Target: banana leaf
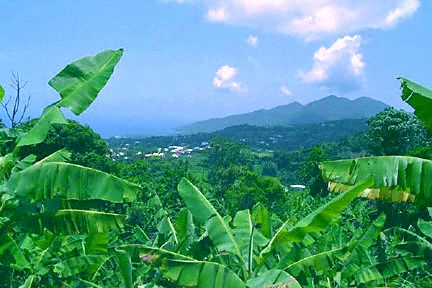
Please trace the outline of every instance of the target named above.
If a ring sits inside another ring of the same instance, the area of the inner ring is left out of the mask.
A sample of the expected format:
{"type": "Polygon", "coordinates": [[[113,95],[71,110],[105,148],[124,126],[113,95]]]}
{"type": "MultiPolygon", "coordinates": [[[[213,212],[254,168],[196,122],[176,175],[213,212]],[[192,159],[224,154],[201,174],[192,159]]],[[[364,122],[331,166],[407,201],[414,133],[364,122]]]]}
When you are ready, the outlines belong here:
{"type": "Polygon", "coordinates": [[[151,266],[160,268],[164,277],[174,281],[177,286],[198,287],[207,287],[211,288],[222,287],[245,287],[244,282],[232,271],[223,265],[218,263],[203,261],[199,261],[181,254],[155,247],[151,247],[144,245],[132,244],[119,246],[118,249],[128,250],[133,260],[138,256],[142,261],[151,266]]]}
{"type": "Polygon", "coordinates": [[[54,212],[38,214],[17,221],[17,224],[27,230],[37,234],[42,234],[45,229],[47,229],[57,235],[68,235],[77,233],[79,234],[102,233],[109,232],[115,229],[119,229],[123,227],[126,215],[108,213],[95,211],[83,210],[64,209],[54,212]]]}
{"type": "Polygon", "coordinates": [[[269,239],[271,238],[271,221],[270,214],[267,209],[266,209],[262,203],[259,203],[254,206],[252,210],[253,219],[254,223],[259,227],[257,229],[266,237],[269,239]]]}
{"type": "Polygon", "coordinates": [[[64,107],[70,109],[75,115],[79,115],[88,108],[88,107],[95,99],[100,91],[105,85],[111,76],[115,67],[119,61],[123,53],[123,49],[117,50],[106,50],[96,55],[82,58],[68,65],[60,72],[49,81],[49,85],[57,91],[60,95],[61,99],[56,105],[60,107],[64,107]]]}
{"type": "Polygon", "coordinates": [[[36,278],[36,275],[31,275],[25,280],[24,284],[19,287],[20,288],[31,288],[33,284],[33,280],[34,282],[36,278]]]}
{"type": "Polygon", "coordinates": [[[256,277],[252,278],[247,281],[247,286],[251,288],[272,287],[275,285],[274,287],[300,288],[302,288],[295,278],[288,273],[284,271],[276,269],[272,269],[260,274],[256,277]]]}
{"type": "Polygon", "coordinates": [[[132,265],[132,263],[130,255],[127,251],[119,249],[115,249],[117,258],[118,260],[120,270],[124,285],[127,288],[133,288],[132,265]]]}
{"type": "MultiPolygon", "coordinates": [[[[428,206],[432,204],[432,170],[432,161],[415,157],[401,156],[379,156],[375,157],[371,157],[325,162],[321,163],[320,167],[324,180],[350,186],[373,176],[373,184],[365,188],[373,188],[364,190],[361,195],[373,199],[378,199],[393,202],[403,202],[412,201],[418,204],[428,206]]],[[[336,187],[344,187],[336,185],[336,187]]]]}
{"type": "Polygon", "coordinates": [[[35,163],[33,164],[37,165],[50,162],[65,162],[69,160],[72,154],[72,153],[68,151],[65,149],[61,149],[51,154],[46,157],[35,163]]]}
{"type": "Polygon", "coordinates": [[[255,246],[262,247],[268,243],[268,239],[263,236],[258,230],[256,230],[249,210],[243,210],[236,213],[233,222],[233,229],[234,237],[238,245],[243,257],[246,261],[246,265],[248,266],[248,271],[252,273],[255,251],[255,246]]]}
{"type": "Polygon", "coordinates": [[[415,114],[426,127],[432,130],[432,115],[430,112],[432,105],[432,91],[422,86],[403,77],[397,78],[401,81],[402,99],[415,109],[415,114]]]}
{"type": "Polygon", "coordinates": [[[261,252],[259,262],[262,263],[268,256],[271,253],[279,246],[283,244],[288,244],[294,242],[301,242],[309,233],[325,231],[329,227],[337,220],[338,220],[341,214],[357,195],[372,184],[372,180],[368,180],[354,186],[350,189],[319,208],[298,222],[295,226],[288,230],[285,229],[286,223],[283,224],[275,234],[265,249],[261,252]]]}
{"type": "Polygon", "coordinates": [[[243,281],[232,271],[223,265],[218,263],[202,261],[175,260],[166,261],[161,268],[163,275],[175,282],[178,286],[191,287],[199,287],[220,288],[224,287],[228,288],[235,287],[246,287],[243,281]]]}
{"type": "Polygon", "coordinates": [[[89,279],[93,277],[93,274],[97,272],[106,262],[111,257],[106,255],[86,255],[84,256],[79,256],[67,259],[54,265],[54,272],[61,274],[64,277],[68,277],[76,275],[81,273],[85,273],[89,275],[89,279]]]}
{"type": "Polygon", "coordinates": [[[105,232],[103,233],[92,233],[88,235],[85,239],[85,254],[90,255],[103,255],[107,254],[108,250],[109,240],[109,232],[105,232]]]}
{"type": "Polygon", "coordinates": [[[150,201],[150,205],[155,208],[158,209],[155,214],[153,219],[157,223],[156,225],[158,232],[157,236],[154,242],[157,243],[162,239],[167,242],[162,244],[162,246],[166,244],[172,240],[176,246],[180,242],[178,241],[177,232],[170,217],[168,213],[164,208],[161,201],[156,193],[150,201]]]}
{"type": "Polygon", "coordinates": [[[37,121],[33,127],[26,133],[22,134],[17,140],[16,146],[18,147],[37,144],[43,142],[45,139],[52,124],[56,123],[57,124],[67,124],[67,121],[63,114],[57,106],[53,105],[46,107],[41,116],[37,121]]]}
{"type": "Polygon", "coordinates": [[[55,198],[60,197],[70,200],[89,200],[96,199],[108,201],[115,203],[123,203],[124,200],[130,202],[134,201],[138,192],[140,191],[141,187],[114,176],[94,169],[72,164],[57,162],[48,162],[37,165],[34,165],[18,173],[13,174],[5,185],[5,192],[23,197],[27,197],[35,201],[55,198]]]}
{"type": "Polygon", "coordinates": [[[195,231],[195,226],[193,222],[193,217],[190,211],[185,209],[180,211],[180,212],[174,221],[174,226],[177,233],[179,244],[177,248],[177,252],[186,252],[189,248],[192,243],[196,240],[195,231]]]}
{"type": "Polygon", "coordinates": [[[219,251],[227,251],[237,256],[242,263],[244,263],[244,259],[242,258],[242,254],[231,229],[227,223],[216,210],[213,206],[198,189],[191,183],[187,179],[183,178],[178,186],[178,190],[180,195],[186,204],[187,207],[198,222],[205,225],[207,231],[210,238],[219,251]]]}
{"type": "Polygon", "coordinates": [[[2,264],[10,266],[18,270],[22,270],[26,268],[28,269],[30,268],[30,264],[26,258],[24,253],[11,236],[7,235],[0,235],[0,257],[2,260],[2,264]]]}
{"type": "Polygon", "coordinates": [[[296,262],[291,264],[281,270],[288,271],[291,275],[298,276],[301,272],[306,271],[311,267],[316,271],[325,271],[333,267],[337,259],[337,257],[341,255],[343,251],[343,248],[336,249],[319,253],[304,258],[296,262]]]}
{"type": "Polygon", "coordinates": [[[368,283],[374,281],[377,283],[381,283],[390,278],[398,275],[402,273],[408,272],[415,269],[425,265],[424,258],[416,256],[406,256],[408,257],[399,258],[379,263],[358,271],[356,274],[357,283],[363,284],[368,283]]]}
{"type": "MultiPolygon", "coordinates": [[[[376,243],[376,240],[380,233],[385,223],[386,218],[386,214],[381,214],[366,230],[359,239],[354,239],[348,246],[344,259],[344,265],[341,274],[343,279],[347,279],[354,275],[362,265],[364,263],[369,259],[367,252],[370,247],[376,243]]],[[[374,264],[369,262],[368,265],[374,264]]]]}
{"type": "Polygon", "coordinates": [[[432,239],[432,222],[430,221],[426,221],[422,219],[419,219],[417,225],[422,233],[428,237],[432,239]]]}
{"type": "Polygon", "coordinates": [[[428,250],[432,253],[432,242],[429,241],[425,238],[413,232],[403,228],[398,227],[394,227],[387,230],[393,230],[398,233],[402,235],[404,239],[404,241],[398,244],[397,243],[397,248],[402,248],[411,252],[415,252],[421,250],[428,250]],[[412,241],[408,241],[407,239],[413,239],[412,241]]]}

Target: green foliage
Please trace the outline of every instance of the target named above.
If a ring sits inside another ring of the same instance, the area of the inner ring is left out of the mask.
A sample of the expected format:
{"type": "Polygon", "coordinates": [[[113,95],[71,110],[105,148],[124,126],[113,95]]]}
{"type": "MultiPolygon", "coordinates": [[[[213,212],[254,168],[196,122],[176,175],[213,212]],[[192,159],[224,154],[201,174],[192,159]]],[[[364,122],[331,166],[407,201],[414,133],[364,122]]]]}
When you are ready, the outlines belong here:
{"type": "MultiPolygon", "coordinates": [[[[327,180],[333,182],[332,186],[339,192],[368,178],[372,178],[373,182],[363,191],[362,196],[372,199],[386,200],[392,202],[414,202],[420,205],[430,206],[432,202],[431,181],[429,180],[432,174],[432,162],[426,159],[404,156],[382,156],[327,162],[321,164],[323,176],[327,180]]],[[[395,241],[388,246],[389,257],[379,257],[386,259],[374,263],[365,269],[360,269],[356,274],[356,282],[361,283],[370,283],[374,285],[384,282],[386,278],[404,274],[408,275],[406,282],[416,283],[420,287],[430,287],[430,281],[424,279],[424,275],[429,275],[427,265],[431,262],[426,259],[430,258],[430,249],[429,242],[421,236],[403,228],[395,227],[396,234],[389,234],[395,241]],[[417,274],[407,274],[412,270],[416,270],[417,274]],[[405,236],[414,240],[405,241],[405,236]]],[[[418,119],[393,109],[388,109],[374,119],[374,136],[378,136],[381,153],[404,153],[414,147],[410,144],[410,140],[415,145],[424,140],[423,128],[419,128],[418,119]],[[386,118],[386,113],[392,117],[386,118]]],[[[416,114],[425,125],[430,128],[431,119],[429,111],[431,107],[432,91],[404,78],[398,78],[401,80],[402,98],[416,109],[416,114]]],[[[430,225],[419,218],[417,226],[422,233],[430,236],[430,225]]],[[[394,223],[404,221],[401,219],[393,219],[394,223]]]]}
{"type": "Polygon", "coordinates": [[[74,114],[79,115],[87,109],[95,99],[100,91],[105,85],[111,76],[123,53],[123,49],[117,50],[106,50],[94,56],[85,57],[74,62],[68,65],[47,83],[60,94],[61,100],[55,104],[59,107],[64,107],[70,109],[74,114]]]}
{"type": "Polygon", "coordinates": [[[415,114],[426,127],[432,130],[432,120],[429,109],[432,105],[432,91],[422,86],[403,77],[398,78],[401,82],[402,96],[401,94],[402,99],[410,105],[415,109],[415,114]]]}
{"type": "Polygon", "coordinates": [[[369,152],[373,155],[403,155],[417,146],[423,146],[430,142],[429,139],[428,133],[425,128],[415,116],[407,112],[390,107],[386,109],[367,121],[368,129],[365,136],[368,142],[368,146],[369,152]]]}
{"type": "Polygon", "coordinates": [[[5,94],[4,88],[0,85],[0,103],[2,101],[5,94]]]}
{"type": "MultiPolygon", "coordinates": [[[[285,223],[278,228],[277,232],[273,232],[270,216],[266,210],[260,204],[251,211],[245,210],[237,212],[233,220],[221,216],[201,192],[187,180],[183,179],[179,185],[179,193],[191,213],[204,233],[198,240],[198,244],[208,237],[211,241],[210,254],[205,257],[210,261],[199,261],[184,255],[158,248],[139,246],[141,259],[150,265],[160,268],[163,275],[180,286],[189,285],[201,285],[204,271],[213,279],[218,279],[220,273],[231,282],[220,283],[218,287],[231,287],[230,285],[254,287],[269,285],[287,285],[287,287],[301,287],[297,281],[287,270],[297,272],[313,266],[326,276],[330,266],[324,263],[337,261],[337,255],[342,255],[342,248],[331,251],[321,251],[293,263],[287,262],[290,257],[291,249],[294,243],[310,243],[311,238],[314,233],[327,230],[339,217],[342,212],[356,196],[361,191],[371,183],[364,183],[357,186],[318,209],[291,228],[285,223]]],[[[137,249],[137,246],[128,245],[129,249],[137,249]]]]}
{"type": "MultiPolygon", "coordinates": [[[[48,83],[61,94],[61,99],[46,108],[41,117],[15,129],[0,129],[0,275],[0,286],[11,287],[325,287],[361,287],[394,286],[408,284],[431,287],[426,276],[432,264],[432,226],[429,216],[399,209],[397,214],[383,214],[380,206],[356,198],[362,193],[370,198],[414,201],[420,204],[430,205],[432,185],[428,179],[432,166],[429,160],[403,156],[372,157],[321,163],[323,174],[341,194],[325,196],[326,186],[319,179],[319,163],[324,160],[364,155],[362,135],[342,137],[338,143],[327,143],[308,150],[266,152],[268,139],[279,144],[278,136],[259,141],[259,152],[231,139],[216,138],[206,150],[182,159],[136,159],[126,162],[110,162],[107,144],[89,128],[65,119],[60,109],[67,106],[76,114],[82,113],[92,102],[110,77],[122,54],[122,49],[105,51],[95,56],[81,59],[70,64],[48,83]],[[306,192],[286,192],[279,180],[287,184],[307,184],[306,192]],[[203,194],[186,176],[208,192],[203,194]],[[411,226],[401,224],[405,218],[410,220],[411,226]]],[[[426,90],[405,79],[401,79],[405,98],[418,106],[419,114],[426,118],[421,107],[426,90]]],[[[388,113],[397,124],[394,129],[398,133],[408,128],[398,118],[401,113],[388,109],[368,123],[377,128],[388,113]]],[[[310,144],[308,133],[314,130],[317,138],[326,126],[342,131],[339,124],[326,122],[320,127],[310,127],[307,133],[297,131],[292,136],[305,137],[304,142],[310,144]]],[[[410,153],[427,155],[429,147],[421,136],[421,147],[401,140],[400,144],[410,153]]],[[[245,127],[244,142],[257,140],[251,127],[245,127]]],[[[205,142],[208,135],[200,134],[193,141],[205,142]]],[[[289,131],[279,128],[265,128],[273,131],[289,131]]],[[[134,155],[138,146],[127,152],[134,155]]],[[[239,127],[222,132],[230,133],[239,127]]]]}
{"type": "MultiPolygon", "coordinates": [[[[71,153],[70,161],[76,164],[97,169],[110,173],[114,173],[118,171],[109,157],[110,152],[107,143],[96,133],[89,126],[84,126],[73,120],[68,120],[66,125],[61,125],[55,124],[51,126],[43,142],[36,145],[27,146],[22,148],[20,152],[21,158],[31,154],[36,155],[39,160],[61,149],[65,149],[71,153]]],[[[25,131],[32,128],[36,120],[32,120],[19,127],[25,131]]]]}
{"type": "Polygon", "coordinates": [[[223,194],[226,200],[226,207],[231,211],[236,211],[246,209],[251,209],[256,203],[262,203],[267,207],[268,207],[278,215],[284,215],[285,208],[284,206],[287,201],[287,195],[283,186],[274,177],[264,177],[259,175],[255,172],[249,171],[245,169],[238,169],[236,174],[233,175],[234,181],[225,191],[223,194]]]}
{"type": "Polygon", "coordinates": [[[16,286],[23,284],[25,288],[34,285],[48,287],[55,287],[80,283],[91,283],[103,269],[107,262],[112,260],[108,249],[109,243],[108,233],[121,229],[124,224],[125,216],[101,211],[104,206],[135,200],[141,189],[139,186],[103,172],[77,165],[57,161],[63,161],[70,157],[70,153],[60,150],[35,163],[36,155],[29,155],[21,160],[19,153],[23,147],[39,144],[44,141],[52,124],[56,123],[63,124],[67,123],[59,107],[69,106],[76,114],[83,112],[97,95],[110,76],[121,54],[121,52],[106,51],[93,57],[88,57],[73,63],[50,81],[51,85],[61,91],[62,100],[47,107],[39,118],[29,130],[5,129],[1,139],[9,145],[0,159],[1,190],[0,223],[0,268],[2,275],[1,286],[16,286]],[[118,58],[115,64],[109,56],[114,54],[118,58]],[[89,67],[92,62],[95,66],[89,67]]]}
{"type": "Polygon", "coordinates": [[[322,196],[327,194],[327,185],[322,179],[320,174],[319,164],[324,161],[328,160],[327,156],[322,148],[318,146],[316,146],[309,152],[309,156],[307,160],[301,164],[300,171],[300,175],[303,183],[309,188],[312,195],[320,195],[322,196]]]}

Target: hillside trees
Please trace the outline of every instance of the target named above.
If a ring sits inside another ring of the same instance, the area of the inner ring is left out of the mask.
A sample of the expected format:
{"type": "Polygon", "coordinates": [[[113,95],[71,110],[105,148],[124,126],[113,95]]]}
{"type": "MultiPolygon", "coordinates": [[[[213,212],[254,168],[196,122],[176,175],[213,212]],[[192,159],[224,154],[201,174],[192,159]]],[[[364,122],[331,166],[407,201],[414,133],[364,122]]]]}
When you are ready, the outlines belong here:
{"type": "MultiPolygon", "coordinates": [[[[44,141],[33,146],[23,147],[20,152],[21,157],[25,157],[31,154],[36,155],[38,160],[43,158],[61,149],[65,149],[71,153],[70,161],[73,163],[101,170],[110,173],[116,172],[116,167],[109,157],[110,153],[108,145],[105,140],[102,139],[100,135],[94,132],[90,127],[83,125],[73,120],[67,120],[68,125],[61,125],[55,124],[51,126],[47,135],[44,141]]],[[[25,131],[29,131],[38,120],[32,120],[19,127],[25,131]]]]}
{"type": "Polygon", "coordinates": [[[407,112],[390,107],[379,113],[367,121],[368,128],[365,136],[367,140],[369,152],[373,155],[403,155],[416,147],[430,144],[430,135],[418,118],[407,112]]]}

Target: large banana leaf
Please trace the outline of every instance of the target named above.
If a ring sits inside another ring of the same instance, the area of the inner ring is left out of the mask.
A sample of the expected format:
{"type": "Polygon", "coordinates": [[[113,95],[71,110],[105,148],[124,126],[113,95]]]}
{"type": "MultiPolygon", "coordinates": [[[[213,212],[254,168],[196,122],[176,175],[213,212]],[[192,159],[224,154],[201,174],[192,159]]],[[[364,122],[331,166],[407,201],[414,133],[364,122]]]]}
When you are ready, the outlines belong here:
{"type": "Polygon", "coordinates": [[[428,237],[432,239],[432,222],[430,221],[426,221],[422,219],[419,219],[417,224],[421,232],[428,237]]]}
{"type": "Polygon", "coordinates": [[[180,195],[185,202],[187,207],[198,222],[205,225],[207,231],[210,238],[219,251],[226,251],[238,256],[239,260],[244,263],[240,249],[234,237],[231,229],[221,216],[212,205],[198,189],[191,183],[187,179],[183,178],[177,187],[180,195]]]}
{"type": "Polygon", "coordinates": [[[265,249],[260,253],[260,262],[264,261],[270,253],[274,251],[279,245],[302,241],[309,233],[324,231],[329,227],[337,220],[339,219],[340,215],[343,211],[359,193],[368,187],[372,184],[372,180],[367,180],[354,186],[346,192],[338,196],[328,203],[322,206],[301,220],[293,227],[289,230],[285,230],[286,223],[282,225],[280,229],[275,234],[265,249]]]}
{"type": "Polygon", "coordinates": [[[65,68],[49,81],[49,85],[60,93],[62,100],[56,105],[70,109],[74,114],[78,115],[85,111],[89,105],[93,102],[100,91],[105,85],[111,76],[115,67],[119,61],[123,53],[123,49],[117,50],[106,50],[94,56],[85,57],[74,62],[66,66],[65,68]]]}
{"type": "Polygon", "coordinates": [[[401,258],[394,259],[384,262],[382,262],[364,269],[359,270],[356,274],[357,283],[366,283],[376,281],[376,283],[380,283],[384,282],[384,280],[415,269],[425,265],[424,258],[415,256],[408,256],[401,258]]]}
{"type": "Polygon", "coordinates": [[[281,270],[275,269],[271,269],[247,281],[247,286],[251,288],[272,287],[278,287],[297,288],[301,288],[300,284],[299,284],[295,278],[286,272],[281,270]]]}
{"type": "MultiPolygon", "coordinates": [[[[355,239],[348,245],[347,254],[344,258],[344,266],[341,272],[343,279],[347,279],[354,275],[360,268],[362,264],[369,260],[367,252],[370,247],[374,244],[385,223],[386,215],[383,213],[369,226],[359,239],[355,239]]],[[[368,265],[374,264],[369,262],[368,265]]]]}
{"type": "Polygon", "coordinates": [[[59,124],[67,124],[67,120],[65,118],[63,114],[57,106],[53,105],[46,107],[41,116],[30,130],[17,139],[17,143],[16,146],[18,147],[37,144],[44,141],[52,124],[56,123],[59,124]]]}
{"type": "Polygon", "coordinates": [[[0,259],[3,259],[1,264],[6,265],[10,265],[16,269],[21,270],[26,268],[30,268],[30,264],[26,258],[24,253],[11,236],[7,235],[0,235],[0,259]]]}
{"type": "Polygon", "coordinates": [[[110,201],[116,203],[121,203],[125,200],[131,202],[135,200],[137,193],[141,190],[140,186],[133,184],[112,175],[93,169],[72,164],[55,162],[48,162],[32,166],[18,173],[13,174],[5,186],[6,192],[35,200],[43,200],[58,197],[71,200],[89,200],[96,199],[110,201]]]}
{"type": "Polygon", "coordinates": [[[177,233],[177,237],[179,242],[177,249],[177,251],[182,252],[186,252],[195,239],[195,226],[193,222],[193,217],[190,211],[186,209],[179,211],[178,215],[174,221],[174,226],[177,233]]]}
{"type": "Polygon", "coordinates": [[[126,217],[125,215],[86,210],[81,210],[66,209],[62,210],[59,210],[53,213],[51,212],[34,215],[18,221],[18,224],[27,230],[35,233],[42,234],[45,228],[52,232],[59,235],[68,235],[77,233],[81,234],[98,233],[103,233],[112,231],[114,229],[122,228],[126,217]]]}
{"type": "Polygon", "coordinates": [[[294,276],[298,276],[302,272],[306,270],[311,267],[316,271],[325,271],[329,269],[334,266],[335,260],[336,262],[338,256],[342,254],[343,248],[336,249],[319,253],[304,258],[296,262],[289,265],[281,270],[287,271],[294,276]]]}
{"type": "Polygon", "coordinates": [[[134,259],[138,255],[142,261],[149,265],[160,268],[165,277],[175,282],[177,286],[198,287],[207,287],[211,288],[224,287],[245,287],[244,283],[234,272],[223,265],[218,263],[203,261],[199,261],[177,253],[154,247],[150,247],[145,245],[131,244],[118,247],[118,249],[123,249],[129,252],[134,259]]]}
{"type": "Polygon", "coordinates": [[[232,271],[223,265],[218,263],[202,261],[172,260],[165,262],[161,269],[164,276],[174,281],[178,286],[193,287],[199,287],[220,288],[224,287],[228,288],[235,287],[245,287],[244,282],[232,271]]]}
{"type": "MultiPolygon", "coordinates": [[[[418,234],[400,227],[394,227],[388,230],[393,230],[399,234],[403,237],[404,241],[398,244],[397,243],[397,248],[401,248],[405,250],[409,250],[411,252],[415,252],[417,255],[419,251],[423,251],[428,250],[432,253],[432,242],[418,234]],[[414,239],[412,240],[407,240],[409,239],[414,239]]],[[[419,219],[419,222],[424,220],[419,219]]]]}
{"type": "Polygon", "coordinates": [[[157,194],[150,200],[151,204],[150,205],[158,210],[156,212],[154,216],[154,221],[158,224],[156,224],[158,231],[157,238],[155,241],[155,243],[159,242],[159,238],[163,238],[166,242],[162,244],[162,246],[171,241],[173,241],[176,246],[180,242],[178,241],[177,232],[170,218],[168,212],[164,208],[161,201],[157,194]]]}
{"type": "Polygon", "coordinates": [[[84,256],[79,256],[68,259],[54,265],[54,272],[59,273],[64,277],[68,277],[76,275],[81,273],[85,273],[90,276],[89,278],[93,277],[93,274],[98,271],[98,269],[111,257],[106,255],[86,255],[84,256]]]}
{"type": "Polygon", "coordinates": [[[415,157],[401,156],[379,156],[326,162],[321,163],[320,167],[322,171],[323,178],[328,181],[348,185],[353,185],[373,176],[373,184],[365,188],[376,188],[363,191],[362,196],[374,199],[380,199],[395,202],[400,202],[413,201],[416,203],[427,206],[432,204],[432,161],[415,157]]]}
{"type": "Polygon", "coordinates": [[[432,91],[422,86],[403,77],[397,78],[401,81],[402,99],[415,109],[415,115],[421,120],[424,125],[430,129],[432,129],[432,116],[431,112],[432,102],[432,91]]]}
{"type": "Polygon", "coordinates": [[[69,160],[72,154],[72,153],[68,151],[65,149],[61,149],[51,154],[46,157],[35,163],[34,164],[36,165],[51,162],[65,162],[69,160]]]}
{"type": "Polygon", "coordinates": [[[233,231],[235,239],[237,243],[242,254],[243,259],[245,259],[248,267],[248,271],[251,272],[253,268],[254,252],[255,246],[262,247],[268,243],[268,239],[263,236],[255,227],[252,217],[249,210],[244,210],[237,212],[233,220],[233,231]]]}
{"type": "Polygon", "coordinates": [[[253,217],[252,217],[255,224],[259,226],[258,230],[266,237],[270,239],[271,237],[271,221],[270,214],[267,209],[266,209],[262,203],[258,203],[253,207],[252,212],[253,217]]]}
{"type": "Polygon", "coordinates": [[[85,241],[85,254],[90,255],[102,255],[107,254],[108,250],[109,240],[109,232],[104,232],[106,233],[92,233],[86,236],[85,241]]]}
{"type": "Polygon", "coordinates": [[[124,286],[127,288],[133,288],[133,280],[132,271],[133,267],[132,266],[131,256],[127,251],[119,249],[116,249],[116,253],[122,278],[123,278],[124,286]]]}

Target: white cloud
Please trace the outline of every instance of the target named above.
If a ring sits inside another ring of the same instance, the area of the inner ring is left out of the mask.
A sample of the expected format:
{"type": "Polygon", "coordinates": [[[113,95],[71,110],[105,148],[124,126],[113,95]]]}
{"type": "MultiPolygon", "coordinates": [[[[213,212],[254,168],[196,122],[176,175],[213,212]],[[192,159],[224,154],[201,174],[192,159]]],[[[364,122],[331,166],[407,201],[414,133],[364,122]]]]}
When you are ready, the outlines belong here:
{"type": "Polygon", "coordinates": [[[313,57],[314,64],[311,70],[306,72],[302,70],[299,74],[299,77],[306,83],[317,83],[323,86],[338,90],[338,91],[345,92],[356,90],[361,86],[363,79],[363,72],[365,65],[362,59],[362,55],[359,51],[361,44],[361,38],[358,34],[354,36],[347,36],[337,39],[330,48],[323,47],[319,48],[315,53],[313,57]]]}
{"type": "Polygon", "coordinates": [[[285,86],[281,86],[280,89],[283,94],[287,96],[291,96],[292,95],[292,91],[290,90],[285,86]]]}
{"type": "Polygon", "coordinates": [[[420,4],[418,0],[401,0],[400,2],[399,0],[399,5],[393,10],[388,13],[385,23],[389,26],[393,26],[397,24],[399,20],[410,16],[411,15],[419,8],[420,4]]]}
{"type": "Polygon", "coordinates": [[[246,41],[246,43],[255,48],[257,47],[258,43],[258,37],[253,35],[249,35],[249,36],[246,41]]]}
{"type": "Polygon", "coordinates": [[[207,11],[207,19],[211,21],[218,22],[222,22],[228,20],[228,16],[225,9],[223,8],[218,8],[216,9],[211,9],[207,11]]]}
{"type": "Polygon", "coordinates": [[[420,0],[361,0],[305,0],[301,1],[295,0],[196,0],[192,3],[200,3],[206,8],[206,18],[213,22],[221,22],[232,25],[260,27],[292,35],[296,35],[309,40],[327,35],[335,35],[339,36],[369,28],[378,29],[385,29],[393,27],[416,12],[420,5],[420,0]]]}
{"type": "Polygon", "coordinates": [[[233,92],[241,92],[243,93],[248,91],[247,87],[243,84],[240,82],[233,81],[235,77],[238,73],[238,68],[235,68],[228,65],[227,65],[220,67],[217,71],[215,76],[213,80],[213,84],[215,88],[229,90],[233,92]]]}

